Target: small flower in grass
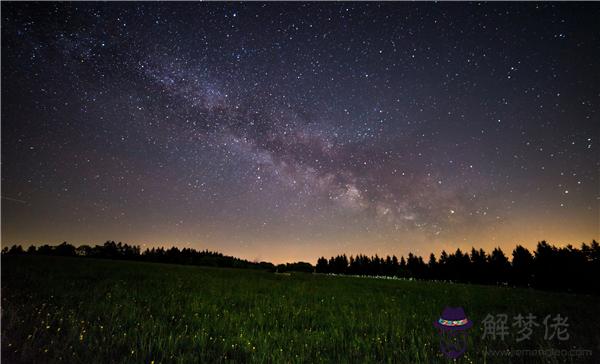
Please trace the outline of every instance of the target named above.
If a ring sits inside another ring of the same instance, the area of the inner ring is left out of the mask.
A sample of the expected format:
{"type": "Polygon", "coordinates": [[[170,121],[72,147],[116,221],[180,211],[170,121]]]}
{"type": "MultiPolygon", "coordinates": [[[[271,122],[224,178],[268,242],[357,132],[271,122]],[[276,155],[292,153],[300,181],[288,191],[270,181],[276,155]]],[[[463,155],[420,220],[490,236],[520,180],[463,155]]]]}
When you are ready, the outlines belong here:
{"type": "Polygon", "coordinates": [[[80,334],[79,339],[81,341],[83,341],[84,337],[83,334],[80,334]]]}

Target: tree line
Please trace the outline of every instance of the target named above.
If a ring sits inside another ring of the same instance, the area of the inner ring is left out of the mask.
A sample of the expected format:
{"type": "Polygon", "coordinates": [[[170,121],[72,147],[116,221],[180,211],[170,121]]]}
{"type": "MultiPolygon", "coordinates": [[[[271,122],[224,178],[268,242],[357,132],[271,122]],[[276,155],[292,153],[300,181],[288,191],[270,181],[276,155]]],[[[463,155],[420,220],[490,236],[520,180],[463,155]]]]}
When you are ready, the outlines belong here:
{"type": "Polygon", "coordinates": [[[192,248],[148,248],[142,251],[139,246],[108,241],[102,245],[91,246],[87,245],[76,247],[66,242],[56,246],[44,245],[37,247],[32,245],[26,250],[19,245],[2,248],[2,255],[19,255],[23,254],[102,258],[219,267],[261,269],[273,272],[285,272],[296,271],[350,275],[394,277],[408,279],[435,280],[468,283],[530,287],[547,290],[600,293],[599,285],[595,282],[595,278],[600,276],[600,246],[594,239],[591,244],[583,243],[579,249],[570,245],[558,248],[541,240],[533,252],[520,245],[514,249],[510,260],[500,248],[494,248],[490,254],[481,249],[472,248],[470,252],[464,252],[459,249],[449,254],[443,250],[438,258],[432,253],[426,262],[419,256],[409,253],[406,259],[402,255],[399,260],[395,255],[383,257],[359,254],[355,256],[339,255],[329,259],[322,257],[318,259],[316,266],[305,262],[299,262],[275,265],[269,262],[254,262],[206,250],[196,250],[192,248]]]}
{"type": "Polygon", "coordinates": [[[84,245],[76,247],[66,242],[55,246],[45,245],[37,247],[32,245],[26,250],[19,245],[14,245],[10,248],[6,247],[2,248],[2,254],[12,255],[17,254],[60,256],[82,257],[140,261],[177,264],[235,268],[248,268],[274,270],[275,266],[268,262],[253,262],[207,250],[200,251],[192,248],[181,248],[173,247],[166,249],[162,247],[156,248],[148,248],[141,252],[140,246],[127,244],[120,242],[108,241],[101,245],[92,246],[84,245]]]}
{"type": "Polygon", "coordinates": [[[166,249],[162,247],[146,249],[142,252],[139,246],[120,242],[108,241],[101,245],[92,246],[84,245],[76,247],[66,242],[53,246],[47,244],[37,247],[32,245],[25,249],[20,245],[14,245],[9,248],[5,246],[2,250],[2,254],[13,255],[29,254],[34,255],[59,256],[81,257],[143,261],[151,262],[218,267],[253,269],[261,269],[276,272],[305,272],[310,273],[314,272],[314,266],[306,262],[298,262],[275,265],[269,262],[253,262],[207,250],[196,250],[192,248],[181,248],[173,247],[166,249]]]}
{"type": "Polygon", "coordinates": [[[511,261],[500,248],[495,248],[490,254],[481,249],[472,248],[470,254],[459,249],[449,254],[443,250],[438,258],[432,253],[426,262],[419,256],[409,253],[407,258],[392,256],[381,257],[361,255],[347,257],[345,254],[329,258],[320,257],[314,270],[319,273],[397,277],[410,279],[437,280],[467,283],[530,287],[547,290],[600,293],[600,285],[595,281],[600,275],[600,246],[594,239],[590,245],[583,243],[579,249],[570,245],[559,248],[541,240],[533,253],[519,244],[512,252],[511,261]]]}

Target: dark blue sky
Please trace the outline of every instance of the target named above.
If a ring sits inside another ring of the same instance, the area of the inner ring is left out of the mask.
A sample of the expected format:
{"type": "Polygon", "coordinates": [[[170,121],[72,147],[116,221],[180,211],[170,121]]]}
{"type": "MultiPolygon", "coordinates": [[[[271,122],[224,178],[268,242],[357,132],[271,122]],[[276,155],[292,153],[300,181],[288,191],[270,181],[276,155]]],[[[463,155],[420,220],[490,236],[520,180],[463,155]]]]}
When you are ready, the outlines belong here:
{"type": "Polygon", "coordinates": [[[212,249],[251,259],[306,260],[337,253],[404,254],[410,250],[422,254],[455,248],[531,245],[544,238],[558,245],[598,239],[600,51],[598,3],[435,4],[431,3],[126,3],[2,4],[2,243],[99,243],[108,239],[149,246],[173,245],[212,249]]]}

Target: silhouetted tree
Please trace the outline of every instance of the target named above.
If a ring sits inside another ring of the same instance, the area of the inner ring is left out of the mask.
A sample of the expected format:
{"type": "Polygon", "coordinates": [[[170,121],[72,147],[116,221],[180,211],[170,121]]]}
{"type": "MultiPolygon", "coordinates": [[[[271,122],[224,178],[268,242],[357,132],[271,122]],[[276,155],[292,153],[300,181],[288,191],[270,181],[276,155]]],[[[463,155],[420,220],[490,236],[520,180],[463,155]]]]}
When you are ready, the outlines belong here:
{"type": "Polygon", "coordinates": [[[399,262],[397,257],[394,254],[392,257],[392,270],[391,275],[394,276],[399,276],[400,270],[399,262]]]}
{"type": "Polygon", "coordinates": [[[512,255],[511,283],[516,285],[523,286],[529,286],[532,282],[533,277],[534,261],[533,255],[529,251],[529,250],[520,245],[519,245],[513,250],[512,255]]]}
{"type": "Polygon", "coordinates": [[[489,271],[487,255],[483,249],[478,249],[472,248],[470,258],[471,262],[469,275],[471,278],[472,282],[482,284],[490,284],[491,282],[489,275],[489,271]]]}
{"type": "Polygon", "coordinates": [[[324,257],[322,257],[318,259],[316,266],[316,272],[319,273],[329,273],[329,269],[327,259],[324,257]]]}
{"type": "Polygon", "coordinates": [[[23,248],[22,249],[21,245],[14,245],[9,249],[8,254],[14,255],[21,254],[23,254],[24,253],[23,248]]]}
{"type": "Polygon", "coordinates": [[[427,277],[430,279],[438,279],[438,273],[439,275],[438,268],[438,264],[434,253],[430,253],[429,260],[427,266],[428,273],[427,277]]]}
{"type": "Polygon", "coordinates": [[[68,242],[63,242],[63,243],[55,247],[54,251],[56,255],[63,256],[75,256],[75,248],[73,245],[66,243],[68,242]]]}
{"type": "Polygon", "coordinates": [[[277,266],[277,272],[281,273],[288,272],[299,272],[310,273],[314,272],[314,268],[310,263],[304,262],[297,262],[295,263],[291,263],[281,264],[277,266]]]}
{"type": "Polygon", "coordinates": [[[508,274],[510,266],[509,262],[507,258],[501,249],[497,246],[492,252],[489,258],[489,262],[490,272],[493,284],[500,284],[508,282],[508,274]]]}
{"type": "Polygon", "coordinates": [[[556,276],[555,270],[558,270],[560,266],[557,260],[558,255],[556,249],[548,244],[543,240],[537,244],[537,247],[535,253],[535,266],[534,281],[536,286],[544,289],[548,289],[553,287],[556,276]]]}

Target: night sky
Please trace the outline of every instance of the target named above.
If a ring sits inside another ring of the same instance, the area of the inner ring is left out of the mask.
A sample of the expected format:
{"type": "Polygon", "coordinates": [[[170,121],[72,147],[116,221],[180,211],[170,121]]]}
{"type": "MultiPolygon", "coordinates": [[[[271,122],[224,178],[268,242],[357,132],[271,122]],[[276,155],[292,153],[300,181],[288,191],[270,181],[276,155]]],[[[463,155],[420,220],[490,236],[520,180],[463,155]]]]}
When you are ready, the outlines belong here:
{"type": "Polygon", "coordinates": [[[304,260],[341,253],[428,255],[431,251],[501,247],[509,254],[517,243],[531,248],[542,238],[556,245],[578,244],[599,238],[600,4],[515,3],[455,4],[413,3],[126,3],[23,4],[2,2],[2,244],[60,243],[97,244],[112,240],[148,246],[175,246],[214,250],[248,259],[278,262],[304,260]]]}

